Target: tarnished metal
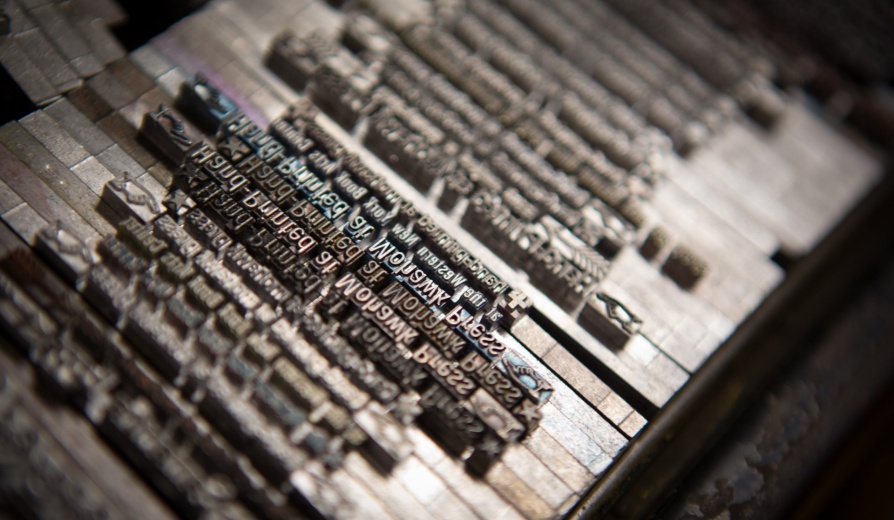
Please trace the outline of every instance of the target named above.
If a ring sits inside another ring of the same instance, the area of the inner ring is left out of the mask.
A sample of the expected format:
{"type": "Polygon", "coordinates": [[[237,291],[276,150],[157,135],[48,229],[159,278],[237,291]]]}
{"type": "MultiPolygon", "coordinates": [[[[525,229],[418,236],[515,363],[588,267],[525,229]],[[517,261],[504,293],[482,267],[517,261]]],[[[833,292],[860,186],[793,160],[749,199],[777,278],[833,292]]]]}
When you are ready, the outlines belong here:
{"type": "MultiPolygon", "coordinates": [[[[679,459],[660,447],[688,427],[681,419],[729,354],[714,354],[730,337],[739,338],[777,286],[787,287],[786,256],[806,256],[879,178],[879,159],[831,128],[801,100],[779,95],[763,48],[729,36],[687,2],[586,2],[369,0],[355,3],[273,0],[257,5],[240,0],[210,3],[127,54],[104,25],[122,16],[106,4],[12,2],[0,32],[0,62],[38,109],[0,128],[0,325],[4,332],[0,377],[0,444],[14,447],[2,462],[22,476],[3,480],[1,497],[17,496],[28,514],[235,518],[555,518],[593,508],[620,516],[656,505],[631,495],[663,476],[626,480],[639,465],[688,468],[695,451],[682,447],[679,459]]],[[[714,431],[698,418],[701,439],[707,443],[714,431]]]]}

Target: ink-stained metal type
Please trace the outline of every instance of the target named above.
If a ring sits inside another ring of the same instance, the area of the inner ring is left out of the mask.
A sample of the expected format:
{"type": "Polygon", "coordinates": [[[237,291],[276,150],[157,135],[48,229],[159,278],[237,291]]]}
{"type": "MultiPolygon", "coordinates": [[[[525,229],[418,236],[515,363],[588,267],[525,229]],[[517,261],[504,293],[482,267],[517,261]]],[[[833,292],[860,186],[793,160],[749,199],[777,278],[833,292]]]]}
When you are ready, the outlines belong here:
{"type": "Polygon", "coordinates": [[[166,158],[175,164],[180,164],[188,154],[197,148],[199,144],[190,134],[182,120],[168,108],[160,104],[154,112],[147,112],[144,116],[140,130],[143,135],[162,151],[166,158]]]}
{"type": "Polygon", "coordinates": [[[110,180],[105,186],[103,193],[103,200],[111,207],[120,214],[135,217],[143,223],[151,222],[166,210],[150,191],[144,186],[129,172],[125,172],[123,179],[110,180]]]}
{"type": "MultiPolygon", "coordinates": [[[[4,92],[32,103],[0,127],[0,449],[0,465],[14,472],[0,483],[0,504],[10,497],[25,516],[279,518],[558,518],[617,502],[638,510],[655,506],[652,498],[632,505],[625,487],[655,484],[652,474],[631,479],[638,463],[692,462],[672,430],[684,404],[762,314],[771,294],[803,279],[827,246],[818,244],[881,178],[879,156],[829,124],[799,95],[780,95],[774,82],[794,92],[793,72],[773,68],[783,54],[726,32],[709,17],[724,7],[699,2],[558,1],[548,5],[526,0],[356,2],[211,0],[130,52],[116,40],[145,21],[110,2],[11,2],[0,13],[0,61],[6,70],[4,92]],[[675,455],[643,451],[665,442],[676,443],[675,455]]],[[[863,107],[858,88],[849,88],[828,105],[840,112],[863,107]]]]}

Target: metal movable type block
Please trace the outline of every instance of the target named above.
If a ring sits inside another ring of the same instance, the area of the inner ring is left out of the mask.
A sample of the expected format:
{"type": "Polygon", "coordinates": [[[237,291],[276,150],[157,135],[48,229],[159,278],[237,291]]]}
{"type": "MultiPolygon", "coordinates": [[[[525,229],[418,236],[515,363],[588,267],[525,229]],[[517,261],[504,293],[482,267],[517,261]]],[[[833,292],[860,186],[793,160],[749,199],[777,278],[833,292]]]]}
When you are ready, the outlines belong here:
{"type": "Polygon", "coordinates": [[[71,283],[81,279],[96,261],[93,252],[81,239],[63,227],[61,221],[56,224],[45,228],[37,234],[35,247],[55,270],[71,283]]]}
{"type": "Polygon", "coordinates": [[[133,295],[126,285],[104,265],[99,265],[90,270],[83,293],[86,298],[113,324],[118,322],[122,315],[133,305],[135,300],[133,295]]]}
{"type": "Polygon", "coordinates": [[[288,401],[276,388],[261,382],[257,382],[254,386],[253,398],[262,410],[266,413],[268,417],[285,430],[290,431],[304,423],[308,417],[288,401]]]}
{"type": "Polygon", "coordinates": [[[632,335],[637,333],[642,325],[642,321],[628,310],[622,303],[603,293],[598,293],[587,301],[586,305],[580,314],[579,321],[586,330],[607,347],[614,349],[620,349],[625,345],[632,335]]]}
{"type": "Polygon", "coordinates": [[[273,362],[273,371],[271,381],[275,384],[291,399],[299,406],[305,410],[314,410],[328,402],[330,398],[329,393],[309,378],[307,374],[285,358],[280,357],[273,362]]]}
{"type": "Polygon", "coordinates": [[[476,476],[484,476],[494,463],[499,459],[505,448],[505,443],[500,440],[497,436],[492,434],[487,435],[477,442],[471,454],[465,461],[465,469],[476,476]]]}
{"type": "Polygon", "coordinates": [[[204,212],[197,208],[195,208],[188,213],[185,220],[186,228],[203,243],[219,254],[224,253],[232,245],[232,241],[204,212]]]}
{"type": "Polygon", "coordinates": [[[300,308],[304,307],[304,303],[313,301],[319,296],[324,288],[324,278],[320,276],[308,265],[299,265],[290,273],[290,286],[300,298],[293,298],[300,308]]]}
{"type": "Polygon", "coordinates": [[[481,318],[480,322],[485,328],[489,332],[494,331],[500,324],[504,315],[496,309],[494,309],[485,313],[481,318]]]}
{"type": "Polygon", "coordinates": [[[376,197],[370,197],[361,206],[361,210],[366,218],[377,225],[383,227],[389,224],[394,217],[394,212],[386,209],[376,197]]]}
{"type": "MultiPolygon", "coordinates": [[[[204,277],[200,275],[189,279],[186,283],[186,287],[187,295],[191,301],[207,312],[216,310],[220,306],[226,301],[226,297],[221,293],[212,288],[207,282],[204,277]]],[[[185,269],[193,269],[181,264],[174,265],[174,262],[179,262],[179,258],[167,256],[160,261],[160,266],[164,266],[164,270],[169,273],[175,272],[176,278],[185,281],[187,277],[178,275],[185,269]]]]}
{"type": "Polygon", "coordinates": [[[669,232],[664,228],[660,226],[653,228],[640,248],[640,254],[647,260],[654,260],[659,254],[668,244],[670,240],[669,232]]]}
{"type": "Polygon", "coordinates": [[[465,174],[460,174],[455,172],[453,175],[448,175],[438,201],[438,208],[445,212],[451,212],[459,201],[463,199],[471,193],[475,187],[465,174]]]}
{"type": "Polygon", "coordinates": [[[161,255],[167,249],[167,244],[162,240],[153,236],[151,226],[143,224],[134,217],[129,217],[118,223],[119,236],[122,240],[126,241],[140,254],[145,258],[150,260],[161,255]]]}
{"type": "Polygon", "coordinates": [[[334,434],[337,434],[346,430],[353,424],[352,415],[344,408],[330,401],[329,403],[315,409],[310,417],[313,422],[323,427],[328,431],[334,434]]]}
{"type": "Polygon", "coordinates": [[[139,278],[139,282],[140,294],[157,304],[166,302],[169,299],[176,293],[176,287],[171,284],[166,282],[150,273],[143,273],[139,278]]]}
{"type": "Polygon", "coordinates": [[[316,458],[320,458],[327,449],[330,439],[330,438],[322,428],[310,427],[304,432],[304,436],[299,444],[308,451],[310,455],[316,458]]]}
{"type": "Polygon", "coordinates": [[[388,273],[385,269],[381,267],[379,263],[373,260],[369,260],[356,271],[356,275],[361,282],[375,291],[381,290],[384,285],[388,280],[388,273]]]}
{"type": "Polygon", "coordinates": [[[250,335],[246,340],[246,345],[243,354],[247,359],[261,366],[266,366],[271,365],[274,360],[281,354],[280,348],[257,332],[250,335]]]}
{"type": "Polygon", "coordinates": [[[503,315],[503,322],[505,326],[510,327],[518,320],[526,315],[529,309],[533,304],[532,300],[526,295],[519,290],[513,289],[503,298],[498,302],[498,308],[503,315]]]}
{"type": "Polygon", "coordinates": [[[145,114],[140,129],[140,134],[146,138],[162,152],[171,163],[178,165],[182,164],[185,158],[197,150],[201,145],[201,141],[196,137],[194,132],[188,129],[183,121],[169,109],[162,104],[156,110],[145,114]]]}
{"type": "Polygon", "coordinates": [[[332,187],[349,200],[355,203],[361,203],[369,193],[369,189],[357,183],[348,172],[342,172],[333,179],[332,187]]]}
{"type": "Polygon", "coordinates": [[[217,151],[222,157],[235,164],[252,158],[262,163],[260,158],[252,154],[252,149],[241,139],[237,136],[228,136],[220,139],[217,146],[217,151]]]}
{"type": "Polygon", "coordinates": [[[400,422],[405,425],[412,424],[423,411],[419,403],[420,397],[418,393],[413,391],[403,393],[393,402],[388,407],[389,412],[400,422]]]}
{"type": "Polygon", "coordinates": [[[526,431],[530,432],[539,425],[542,415],[538,405],[528,400],[522,400],[512,411],[515,416],[525,427],[526,431]]]}
{"type": "Polygon", "coordinates": [[[542,375],[535,370],[513,351],[507,350],[502,358],[501,363],[507,376],[520,388],[527,398],[537,403],[542,404],[546,402],[553,393],[554,389],[551,383],[542,375]]]}
{"type": "Polygon", "coordinates": [[[196,265],[211,279],[215,282],[216,286],[226,292],[233,301],[238,304],[240,308],[247,311],[252,310],[259,306],[261,303],[260,297],[243,283],[237,275],[222,265],[219,261],[215,261],[210,252],[206,252],[196,258],[196,265]]]}
{"type": "Polygon", "coordinates": [[[294,89],[298,91],[302,90],[319,66],[319,62],[310,45],[302,40],[287,33],[279,36],[275,39],[265,59],[265,64],[269,68],[294,89]]]}
{"type": "Polygon", "coordinates": [[[318,125],[314,119],[309,119],[301,125],[301,128],[314,143],[314,147],[325,155],[329,159],[336,162],[346,158],[347,152],[344,146],[328,132],[318,125]]]}
{"type": "Polygon", "coordinates": [[[170,251],[161,255],[158,261],[158,274],[169,279],[176,284],[184,283],[191,279],[196,274],[196,270],[191,263],[186,262],[179,256],[175,253],[170,251]]]}
{"type": "Polygon", "coordinates": [[[488,302],[486,297],[480,292],[470,287],[466,287],[460,296],[458,302],[460,305],[470,313],[476,313],[484,307],[488,302]]]}
{"type": "Polygon", "coordinates": [[[487,390],[504,407],[511,408],[525,396],[522,390],[507,375],[476,352],[471,352],[460,361],[460,368],[469,375],[483,388],[487,390]]]}
{"type": "Polygon", "coordinates": [[[424,410],[417,421],[420,426],[448,452],[456,456],[462,454],[468,446],[473,445],[486,431],[485,425],[469,410],[451,396],[437,384],[433,384],[422,393],[419,404],[424,410]]]}
{"type": "Polygon", "coordinates": [[[134,217],[145,223],[151,222],[166,210],[146,187],[136,180],[136,175],[126,171],[123,178],[111,180],[104,185],[102,200],[120,215],[134,217]]]}
{"type": "Polygon", "coordinates": [[[329,438],[329,440],[323,450],[318,457],[321,463],[330,471],[334,471],[342,466],[346,455],[344,445],[344,440],[338,437],[329,438]]]}
{"type": "Polygon", "coordinates": [[[385,473],[389,472],[395,465],[411,454],[412,448],[401,425],[388,415],[385,409],[375,402],[369,402],[367,406],[354,415],[355,422],[366,434],[369,438],[367,442],[363,447],[364,454],[368,457],[371,463],[385,473]]]}
{"type": "Polygon", "coordinates": [[[519,439],[525,432],[525,427],[485,389],[479,388],[468,400],[468,404],[480,420],[485,424],[504,442],[513,442],[519,439]]]}
{"type": "MultiPolygon", "coordinates": [[[[160,321],[150,308],[148,302],[140,304],[128,312],[128,319],[123,332],[128,340],[144,355],[148,358],[167,380],[173,381],[183,369],[194,359],[195,355],[193,348],[183,342],[182,333],[178,334],[172,326],[165,322],[160,321]]],[[[170,299],[167,304],[168,309],[177,308],[177,304],[171,305],[177,299],[170,299]]]]}
{"type": "Polygon", "coordinates": [[[153,234],[167,241],[172,247],[177,252],[184,258],[190,259],[194,257],[204,250],[200,243],[193,238],[172,218],[170,213],[162,216],[154,222],[153,230],[153,234]]]}
{"type": "Polygon", "coordinates": [[[408,230],[403,225],[397,223],[388,231],[391,242],[403,251],[407,251],[412,249],[419,243],[420,239],[416,234],[408,230]]]}
{"type": "Polygon", "coordinates": [[[224,233],[237,237],[256,221],[248,212],[244,210],[234,198],[220,189],[218,184],[213,181],[209,181],[199,189],[193,192],[192,196],[205,211],[207,216],[211,217],[224,233]]]}
{"type": "Polygon", "coordinates": [[[190,82],[181,85],[176,107],[194,118],[194,122],[206,133],[214,134],[220,126],[235,116],[239,111],[237,105],[217,88],[206,78],[201,74],[197,74],[190,82]]]}
{"type": "Polygon", "coordinates": [[[280,118],[273,121],[270,126],[270,134],[283,144],[288,152],[297,156],[303,156],[309,153],[315,147],[315,143],[307,136],[303,130],[300,130],[295,126],[285,119],[280,118]]]}
{"type": "Polygon", "coordinates": [[[144,272],[149,267],[149,263],[136,255],[122,242],[114,237],[108,237],[100,242],[97,249],[101,257],[111,266],[124,276],[129,277],[144,272]]]}
{"type": "Polygon", "coordinates": [[[434,347],[426,343],[413,352],[413,360],[424,368],[447,390],[458,399],[469,398],[478,386],[461,369],[457,362],[445,359],[434,347]]]}
{"type": "Polygon", "coordinates": [[[247,362],[235,353],[231,353],[227,358],[226,362],[225,371],[226,375],[232,380],[235,385],[240,387],[255,380],[260,372],[257,366],[251,363],[247,362]]]}
{"type": "Polygon", "coordinates": [[[298,469],[289,476],[289,484],[296,490],[297,499],[321,517],[331,517],[338,512],[343,512],[349,507],[332,483],[330,475],[318,461],[298,469]]]}
{"type": "Polygon", "coordinates": [[[177,297],[169,300],[166,306],[166,315],[171,323],[173,325],[179,329],[181,335],[186,335],[193,331],[198,329],[206,320],[206,315],[191,306],[181,297],[177,297]]]}
{"type": "Polygon", "coordinates": [[[317,303],[316,310],[325,318],[329,321],[340,321],[346,316],[349,309],[351,308],[350,301],[336,292],[330,292],[317,303]]]}
{"type": "Polygon", "coordinates": [[[318,374],[318,378],[322,385],[332,394],[333,398],[341,403],[349,409],[356,412],[371,400],[369,394],[355,386],[341,368],[330,366],[329,369],[318,374]]]}
{"type": "Polygon", "coordinates": [[[247,318],[238,311],[237,306],[233,303],[228,303],[217,311],[217,323],[226,333],[237,340],[245,339],[254,327],[251,319],[247,318]]]}
{"type": "Polygon", "coordinates": [[[700,279],[704,277],[708,271],[707,263],[692,251],[686,245],[678,245],[670,254],[662,267],[662,272],[673,280],[682,288],[688,290],[692,289],[700,279]]]}

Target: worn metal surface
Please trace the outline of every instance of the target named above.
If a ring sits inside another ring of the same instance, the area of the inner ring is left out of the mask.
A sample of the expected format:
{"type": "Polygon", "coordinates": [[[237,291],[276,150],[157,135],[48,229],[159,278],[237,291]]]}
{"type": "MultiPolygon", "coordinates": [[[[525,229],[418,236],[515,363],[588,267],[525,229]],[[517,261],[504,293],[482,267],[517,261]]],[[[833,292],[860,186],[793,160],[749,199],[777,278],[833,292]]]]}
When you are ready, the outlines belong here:
{"type": "MultiPolygon", "coordinates": [[[[0,229],[5,253],[0,260],[0,324],[18,350],[9,363],[30,363],[48,389],[40,407],[64,407],[93,434],[99,459],[117,467],[80,491],[108,505],[109,516],[129,516],[146,501],[161,515],[282,518],[303,515],[342,518],[556,518],[589,510],[631,517],[655,509],[659,496],[642,499],[686,470],[728,422],[695,417],[693,403],[715,392],[716,406],[743,405],[759,388],[713,386],[752,332],[793,292],[816,281],[854,222],[822,241],[883,177],[877,154],[827,122],[807,100],[772,87],[773,69],[761,49],[720,30],[699,12],[679,5],[564,0],[548,7],[529,0],[358,2],[341,8],[320,2],[218,0],[196,11],[128,54],[104,25],[122,15],[109,1],[87,2],[12,2],[8,36],[0,36],[0,62],[39,109],[0,128],[0,229]],[[137,470],[141,489],[119,497],[109,476],[137,470]],[[804,257],[804,267],[786,272],[775,260],[804,257]],[[651,464],[650,472],[628,487],[628,477],[651,464]],[[681,450],[666,448],[687,431],[681,450]]],[[[33,499],[18,506],[41,517],[67,505],[68,496],[43,508],[33,499]]],[[[786,357],[775,351],[750,373],[765,376],[786,357]]]]}

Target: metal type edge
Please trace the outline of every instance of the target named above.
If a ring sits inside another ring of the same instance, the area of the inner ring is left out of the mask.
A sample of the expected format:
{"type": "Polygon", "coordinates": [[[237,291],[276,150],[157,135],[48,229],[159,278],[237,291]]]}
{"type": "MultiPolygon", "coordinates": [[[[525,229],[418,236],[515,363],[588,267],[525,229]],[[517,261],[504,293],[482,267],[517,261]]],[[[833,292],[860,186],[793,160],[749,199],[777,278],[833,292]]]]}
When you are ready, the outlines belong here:
{"type": "Polygon", "coordinates": [[[804,346],[807,335],[835,309],[833,302],[839,300],[885,258],[881,253],[894,242],[894,176],[888,159],[883,180],[846,216],[812,253],[790,268],[785,280],[709,359],[631,443],[622,455],[584,496],[567,517],[578,520],[589,518],[620,519],[648,518],[658,509],[682,480],[719,440],[736,419],[758,398],[782,368],[791,364],[804,346]]]}

